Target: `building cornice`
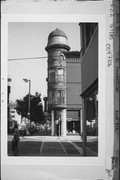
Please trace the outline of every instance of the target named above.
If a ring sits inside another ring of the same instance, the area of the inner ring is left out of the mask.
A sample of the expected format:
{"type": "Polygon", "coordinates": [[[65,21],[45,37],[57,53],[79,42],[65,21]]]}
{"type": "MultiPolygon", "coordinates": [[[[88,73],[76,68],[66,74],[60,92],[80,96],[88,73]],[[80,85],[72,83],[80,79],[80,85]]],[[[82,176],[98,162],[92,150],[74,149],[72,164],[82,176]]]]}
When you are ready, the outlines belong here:
{"type": "Polygon", "coordinates": [[[79,63],[80,65],[80,58],[67,58],[66,61],[66,63],[79,63]]]}
{"type": "Polygon", "coordinates": [[[69,51],[70,49],[70,47],[68,45],[64,44],[52,44],[47,46],[46,45],[45,50],[48,51],[51,49],[61,48],[65,49],[69,51]]]}
{"type": "Polygon", "coordinates": [[[80,53],[82,52],[78,51],[70,51],[68,52],[64,52],[64,54],[66,58],[66,63],[80,63],[80,53]]]}

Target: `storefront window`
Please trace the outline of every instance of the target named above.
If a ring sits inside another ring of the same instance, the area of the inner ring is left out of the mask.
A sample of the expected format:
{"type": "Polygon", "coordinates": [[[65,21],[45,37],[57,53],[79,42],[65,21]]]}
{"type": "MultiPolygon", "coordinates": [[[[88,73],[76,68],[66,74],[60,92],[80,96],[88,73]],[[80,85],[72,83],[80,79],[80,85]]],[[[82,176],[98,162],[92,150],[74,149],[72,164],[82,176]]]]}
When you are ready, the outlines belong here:
{"type": "Polygon", "coordinates": [[[67,113],[67,130],[68,134],[76,134],[80,133],[80,111],[78,110],[68,110],[67,113]]]}
{"type": "Polygon", "coordinates": [[[98,135],[98,101],[96,97],[98,96],[95,94],[94,94],[90,96],[86,99],[86,121],[87,135],[90,136],[94,136],[98,135]]]}

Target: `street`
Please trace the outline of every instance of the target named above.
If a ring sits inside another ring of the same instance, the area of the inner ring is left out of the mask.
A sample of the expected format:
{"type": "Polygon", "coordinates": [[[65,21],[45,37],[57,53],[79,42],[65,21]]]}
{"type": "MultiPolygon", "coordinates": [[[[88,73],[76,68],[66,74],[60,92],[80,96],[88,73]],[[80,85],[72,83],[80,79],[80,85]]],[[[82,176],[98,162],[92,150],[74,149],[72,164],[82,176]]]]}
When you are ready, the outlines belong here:
{"type": "MultiPolygon", "coordinates": [[[[71,138],[65,139],[60,137],[42,136],[25,136],[20,138],[19,147],[19,156],[82,156],[82,143],[78,136],[78,138],[69,139],[71,138]]],[[[96,143],[91,142],[89,143],[92,147],[91,148],[87,148],[86,150],[87,152],[87,156],[97,156],[96,149],[96,143]]],[[[11,147],[11,142],[12,136],[9,136],[8,141],[8,154],[9,156],[13,156],[12,150],[11,147]]]]}

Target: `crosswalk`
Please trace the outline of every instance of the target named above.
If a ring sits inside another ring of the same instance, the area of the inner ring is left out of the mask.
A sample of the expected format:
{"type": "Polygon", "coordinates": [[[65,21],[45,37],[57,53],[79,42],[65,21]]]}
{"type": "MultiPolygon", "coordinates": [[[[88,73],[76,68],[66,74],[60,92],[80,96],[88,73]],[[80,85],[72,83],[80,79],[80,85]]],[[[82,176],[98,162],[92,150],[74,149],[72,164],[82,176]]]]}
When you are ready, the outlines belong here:
{"type": "Polygon", "coordinates": [[[44,156],[43,155],[55,156],[59,155],[57,156],[61,156],[64,155],[62,156],[69,155],[69,156],[74,155],[75,157],[75,155],[79,156],[77,155],[81,156],[82,154],[81,150],[78,146],[73,143],[69,141],[59,141],[61,140],[54,142],[49,141],[49,142],[44,140],[43,142],[42,140],[42,144],[40,148],[40,155],[44,156]]]}

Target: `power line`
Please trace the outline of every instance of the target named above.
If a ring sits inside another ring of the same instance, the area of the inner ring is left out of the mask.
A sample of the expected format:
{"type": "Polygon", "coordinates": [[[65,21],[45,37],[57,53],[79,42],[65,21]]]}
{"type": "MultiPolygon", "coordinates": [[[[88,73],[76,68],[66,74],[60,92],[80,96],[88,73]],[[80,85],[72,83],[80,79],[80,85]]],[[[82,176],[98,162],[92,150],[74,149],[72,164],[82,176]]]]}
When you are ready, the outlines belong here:
{"type": "Polygon", "coordinates": [[[29,58],[25,57],[27,58],[20,58],[8,59],[8,61],[12,61],[21,60],[25,60],[36,59],[37,60],[45,58],[47,59],[49,57],[33,57],[29,58]]]}
{"type": "MultiPolygon", "coordinates": [[[[42,57],[34,57],[26,58],[28,57],[23,58],[25,57],[21,58],[12,58],[10,59],[9,57],[8,61],[12,61],[21,60],[25,60],[36,59],[37,60],[41,59],[45,59],[49,58],[44,56],[42,57]]],[[[57,58],[61,56],[61,54],[59,55],[54,55],[54,58],[57,58]]],[[[49,55],[49,57],[50,57],[50,56],[49,55]]]]}

